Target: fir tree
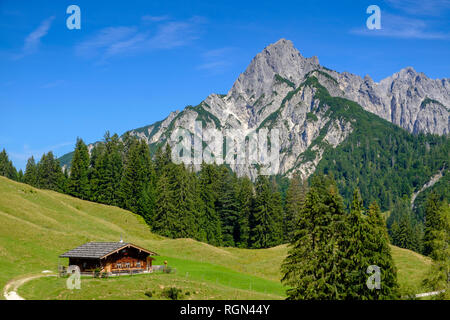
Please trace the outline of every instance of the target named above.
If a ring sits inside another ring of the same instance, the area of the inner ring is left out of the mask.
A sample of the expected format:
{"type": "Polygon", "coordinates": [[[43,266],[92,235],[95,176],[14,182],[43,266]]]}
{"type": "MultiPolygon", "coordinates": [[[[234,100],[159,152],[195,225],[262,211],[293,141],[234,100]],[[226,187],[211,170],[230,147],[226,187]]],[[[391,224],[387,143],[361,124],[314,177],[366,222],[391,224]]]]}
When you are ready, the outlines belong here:
{"type": "Polygon", "coordinates": [[[90,162],[90,157],[88,149],[86,145],[80,137],[77,140],[76,146],[72,160],[71,167],[70,175],[68,185],[68,193],[73,196],[83,199],[90,199],[90,187],[88,175],[90,162]]]}
{"type": "Polygon", "coordinates": [[[221,228],[222,230],[222,240],[224,246],[235,246],[236,242],[239,238],[238,232],[239,228],[238,223],[239,214],[238,209],[238,205],[236,197],[236,179],[234,174],[230,172],[228,168],[223,165],[219,167],[218,186],[217,184],[218,196],[216,202],[216,210],[221,220],[222,224],[221,228]]]}
{"type": "Polygon", "coordinates": [[[308,192],[298,222],[298,226],[286,258],[282,265],[282,283],[290,287],[287,291],[288,299],[294,300],[303,299],[340,299],[346,296],[345,280],[344,275],[345,270],[341,270],[343,255],[339,247],[345,234],[345,215],[342,200],[337,191],[335,183],[331,177],[317,176],[312,179],[311,187],[308,192]]]}
{"type": "Polygon", "coordinates": [[[250,230],[251,246],[254,248],[266,248],[277,245],[281,242],[282,234],[282,227],[281,223],[282,219],[281,214],[281,198],[279,193],[273,191],[269,181],[266,176],[259,175],[256,182],[255,189],[255,196],[254,209],[252,213],[250,230]]]}
{"type": "Polygon", "coordinates": [[[24,183],[28,184],[35,187],[37,186],[37,166],[35,162],[35,160],[33,156],[31,156],[28,160],[27,162],[26,169],[24,176],[24,183]]]}
{"type": "Polygon", "coordinates": [[[175,205],[173,201],[174,196],[173,195],[174,192],[171,187],[170,172],[166,166],[165,170],[162,170],[156,185],[156,203],[154,216],[153,220],[152,229],[159,234],[168,237],[174,238],[178,236],[177,231],[177,217],[175,205]]]}
{"type": "Polygon", "coordinates": [[[443,219],[441,212],[441,203],[439,197],[436,193],[432,192],[428,197],[426,202],[425,211],[425,222],[424,245],[424,255],[430,255],[432,251],[433,241],[436,234],[435,231],[439,231],[443,229],[445,222],[443,219]]]}
{"type": "Polygon", "coordinates": [[[153,165],[150,156],[148,145],[144,141],[140,141],[135,140],[129,147],[126,159],[126,165],[124,169],[119,192],[120,194],[122,207],[131,211],[146,216],[149,220],[153,212],[144,212],[141,210],[148,210],[153,207],[154,199],[152,190],[155,182],[153,165]]]}
{"type": "Polygon", "coordinates": [[[369,234],[370,238],[368,242],[367,252],[371,253],[369,260],[369,264],[379,266],[381,273],[380,289],[373,289],[368,296],[371,299],[394,299],[398,298],[398,292],[397,271],[391,254],[391,250],[389,244],[389,238],[386,227],[385,221],[381,215],[380,209],[376,202],[369,206],[368,218],[367,218],[371,232],[369,234]]]}
{"type": "Polygon", "coordinates": [[[41,159],[37,165],[36,186],[42,189],[47,189],[62,192],[64,191],[65,182],[65,178],[61,168],[58,160],[54,156],[51,151],[46,154],[42,155],[41,159]]]}
{"type": "MultiPolygon", "coordinates": [[[[435,220],[439,221],[436,228],[432,229],[432,226],[428,231],[429,235],[427,244],[430,250],[430,256],[433,260],[432,265],[429,270],[426,277],[423,282],[424,286],[433,291],[439,291],[439,294],[433,298],[440,299],[450,300],[450,206],[444,201],[433,214],[435,220]]],[[[429,200],[434,202],[434,199],[429,200]]]]}
{"type": "Polygon", "coordinates": [[[13,165],[12,161],[10,161],[5,149],[4,148],[0,154],[0,176],[4,176],[8,178],[13,180],[17,180],[17,173],[16,169],[13,165]]]}
{"type": "Polygon", "coordinates": [[[215,205],[218,196],[217,192],[218,178],[218,173],[215,165],[202,163],[201,170],[199,176],[199,196],[201,200],[201,206],[200,211],[201,213],[199,221],[200,226],[199,231],[199,238],[213,245],[218,246],[222,244],[222,233],[220,216],[216,210],[215,205]]]}
{"type": "Polygon", "coordinates": [[[239,217],[238,218],[238,232],[239,237],[236,241],[236,244],[238,247],[245,248],[249,247],[250,243],[250,218],[252,211],[254,199],[254,194],[253,185],[251,181],[248,177],[244,177],[239,179],[239,184],[237,197],[239,217]]]}
{"type": "Polygon", "coordinates": [[[300,174],[296,173],[292,178],[288,187],[286,195],[285,215],[284,220],[284,241],[289,242],[292,240],[296,227],[298,220],[299,215],[303,204],[307,189],[306,184],[302,180],[300,174]]]}

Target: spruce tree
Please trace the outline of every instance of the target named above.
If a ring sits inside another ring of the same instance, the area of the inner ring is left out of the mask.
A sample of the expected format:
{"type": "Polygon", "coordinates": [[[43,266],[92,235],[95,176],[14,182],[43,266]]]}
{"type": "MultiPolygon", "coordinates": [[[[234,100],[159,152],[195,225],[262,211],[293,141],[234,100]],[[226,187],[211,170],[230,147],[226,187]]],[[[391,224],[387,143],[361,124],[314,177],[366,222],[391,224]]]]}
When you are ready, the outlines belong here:
{"type": "Polygon", "coordinates": [[[299,218],[298,226],[286,258],[282,265],[282,283],[289,287],[287,291],[288,299],[294,300],[303,299],[341,299],[345,297],[346,288],[344,274],[345,270],[341,270],[343,257],[342,250],[339,246],[346,234],[345,225],[345,214],[342,199],[338,193],[334,180],[330,177],[324,176],[317,176],[312,178],[311,187],[306,196],[304,205],[299,218]]]}
{"type": "MultiPolygon", "coordinates": [[[[428,238],[427,245],[430,251],[429,255],[432,259],[432,264],[423,282],[424,286],[430,290],[435,291],[439,291],[439,294],[433,298],[440,299],[450,300],[450,205],[445,201],[438,204],[438,208],[433,213],[433,218],[436,222],[434,227],[430,224],[428,227],[428,238]]],[[[436,201],[437,196],[432,196],[430,201],[436,201]]],[[[431,211],[428,209],[427,213],[431,211]]]]}
{"type": "Polygon", "coordinates": [[[17,171],[15,167],[13,165],[12,161],[10,161],[5,149],[4,148],[0,154],[0,176],[4,176],[8,178],[13,180],[17,180],[17,171]]]}
{"type": "Polygon", "coordinates": [[[246,248],[250,246],[250,219],[254,202],[254,194],[253,185],[251,181],[248,177],[243,177],[239,179],[238,193],[237,196],[239,217],[238,218],[238,233],[239,237],[236,241],[236,246],[243,248],[246,248]]]}
{"type": "Polygon", "coordinates": [[[375,289],[371,290],[368,296],[371,299],[377,300],[382,299],[396,299],[399,297],[397,277],[397,271],[391,254],[391,250],[385,221],[381,214],[380,209],[376,202],[370,205],[367,220],[371,231],[369,234],[370,238],[368,242],[367,252],[371,253],[368,263],[378,266],[380,268],[381,274],[380,289],[375,289]]]}
{"type": "Polygon", "coordinates": [[[282,209],[281,198],[278,192],[274,192],[267,177],[260,174],[257,178],[255,188],[255,196],[254,207],[251,218],[250,233],[251,246],[254,248],[266,248],[277,245],[281,242],[282,234],[282,209]]]}
{"type": "Polygon", "coordinates": [[[441,213],[441,203],[439,197],[436,193],[432,192],[427,198],[426,202],[425,213],[425,222],[424,245],[424,255],[430,255],[432,251],[432,247],[436,229],[437,231],[442,230],[445,222],[443,221],[441,213]]]}
{"type": "Polygon", "coordinates": [[[218,184],[217,186],[218,194],[216,202],[216,210],[221,220],[222,240],[224,246],[235,246],[236,242],[239,238],[238,229],[239,231],[239,219],[238,205],[236,195],[237,191],[236,184],[236,177],[226,166],[222,165],[219,168],[218,184]]]}
{"type": "Polygon", "coordinates": [[[175,206],[173,193],[175,192],[171,186],[170,172],[168,167],[165,167],[165,169],[161,171],[156,187],[156,201],[154,217],[153,218],[152,229],[159,234],[168,237],[175,238],[178,236],[177,232],[178,226],[177,215],[175,206]]]}
{"type": "Polygon", "coordinates": [[[41,159],[37,165],[36,184],[37,188],[46,189],[62,192],[64,191],[65,182],[65,178],[59,163],[58,159],[56,159],[51,151],[46,154],[42,155],[41,159]]]}
{"type": "Polygon", "coordinates": [[[24,183],[28,184],[35,187],[37,186],[37,166],[35,162],[35,160],[33,156],[31,156],[28,160],[27,162],[26,169],[24,176],[24,183]]]}
{"type": "Polygon", "coordinates": [[[119,192],[121,199],[121,203],[122,207],[131,211],[147,217],[147,219],[151,219],[154,200],[154,194],[153,192],[155,180],[154,175],[154,170],[148,146],[145,141],[141,141],[135,140],[134,143],[130,144],[126,158],[126,162],[122,178],[119,192]]]}
{"type": "Polygon", "coordinates": [[[303,182],[299,173],[295,173],[290,181],[289,186],[287,190],[286,197],[285,213],[284,222],[284,240],[289,243],[292,240],[296,227],[301,208],[303,204],[307,189],[306,187],[306,183],[303,182]]]}
{"type": "Polygon", "coordinates": [[[216,210],[215,204],[218,196],[217,192],[218,178],[219,177],[216,165],[202,163],[201,170],[199,174],[199,195],[201,202],[199,225],[200,225],[199,232],[200,232],[199,237],[202,241],[205,241],[213,245],[218,246],[222,245],[222,237],[221,222],[219,214],[216,210]]]}
{"type": "Polygon", "coordinates": [[[343,256],[341,267],[344,273],[346,291],[342,298],[346,299],[353,299],[366,300],[370,297],[366,282],[368,276],[366,273],[367,267],[371,265],[370,260],[373,253],[369,251],[370,243],[370,233],[374,231],[370,229],[370,225],[366,216],[364,216],[365,209],[358,189],[355,189],[351,206],[350,211],[346,218],[346,234],[343,238],[340,246],[343,256]]]}
{"type": "Polygon", "coordinates": [[[90,185],[88,176],[89,170],[90,161],[90,157],[88,149],[86,145],[81,138],[78,138],[75,149],[73,158],[72,158],[70,174],[68,185],[68,193],[71,195],[85,200],[90,199],[90,185]]]}

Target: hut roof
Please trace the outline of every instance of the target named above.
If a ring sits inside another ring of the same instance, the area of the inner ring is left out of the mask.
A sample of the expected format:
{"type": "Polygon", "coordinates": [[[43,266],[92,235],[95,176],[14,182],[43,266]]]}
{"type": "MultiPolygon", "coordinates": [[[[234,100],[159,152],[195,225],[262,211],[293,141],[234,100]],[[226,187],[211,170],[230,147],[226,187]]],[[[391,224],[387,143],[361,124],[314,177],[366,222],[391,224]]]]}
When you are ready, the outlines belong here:
{"type": "Polygon", "coordinates": [[[118,251],[123,248],[132,247],[145,252],[151,255],[158,255],[155,253],[137,246],[131,243],[117,242],[89,242],[80,246],[68,251],[58,257],[65,258],[103,258],[113,253],[118,251]]]}

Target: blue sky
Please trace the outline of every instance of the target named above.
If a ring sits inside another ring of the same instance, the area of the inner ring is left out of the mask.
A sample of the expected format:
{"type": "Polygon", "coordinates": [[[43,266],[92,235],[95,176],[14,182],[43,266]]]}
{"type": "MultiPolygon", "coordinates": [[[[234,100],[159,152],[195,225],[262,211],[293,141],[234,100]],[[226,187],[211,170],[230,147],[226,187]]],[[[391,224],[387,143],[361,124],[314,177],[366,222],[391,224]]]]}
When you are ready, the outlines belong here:
{"type": "Polygon", "coordinates": [[[58,157],[72,150],[78,136],[89,142],[100,140],[106,130],[121,134],[127,130],[150,124],[167,116],[171,111],[180,110],[187,105],[196,105],[211,93],[226,93],[240,73],[244,71],[252,58],[266,46],[282,38],[290,39],[305,57],[316,55],[323,66],[339,71],[348,71],[363,76],[368,73],[376,82],[407,66],[411,66],[433,78],[450,78],[450,0],[292,1],[135,1],[61,1],[38,1],[0,0],[0,149],[5,147],[17,168],[24,168],[28,157],[40,158],[43,152],[52,150],[58,157]],[[81,8],[81,30],[69,30],[66,26],[66,9],[73,3],[81,8]],[[381,30],[368,30],[366,8],[373,3],[381,8],[381,30]]]}

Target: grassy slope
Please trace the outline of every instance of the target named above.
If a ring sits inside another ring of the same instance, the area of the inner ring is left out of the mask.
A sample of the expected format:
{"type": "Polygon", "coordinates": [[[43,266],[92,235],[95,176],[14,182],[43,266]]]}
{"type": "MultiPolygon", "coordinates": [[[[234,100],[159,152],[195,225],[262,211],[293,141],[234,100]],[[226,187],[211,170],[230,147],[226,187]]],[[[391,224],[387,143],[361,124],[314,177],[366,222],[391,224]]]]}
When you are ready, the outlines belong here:
{"type": "MultiPolygon", "coordinates": [[[[279,282],[279,267],[287,250],[286,246],[257,250],[230,248],[219,248],[189,239],[167,239],[151,233],[142,218],[119,208],[84,201],[51,191],[41,190],[0,177],[0,289],[4,286],[8,280],[28,274],[39,273],[43,270],[57,270],[58,255],[76,246],[89,241],[117,241],[122,235],[126,241],[145,247],[158,253],[156,264],[161,264],[165,260],[177,270],[177,274],[158,274],[105,279],[83,279],[81,291],[69,291],[65,289],[64,279],[46,278],[31,281],[23,286],[18,292],[26,298],[85,298],[89,299],[122,298],[146,298],[143,293],[149,290],[155,291],[154,297],[158,298],[162,287],[174,285],[192,293],[188,297],[196,299],[283,299],[284,289],[279,282]]],[[[429,262],[421,256],[406,250],[394,248],[394,255],[399,271],[399,278],[403,285],[416,288],[429,262]]],[[[60,259],[61,264],[67,264],[66,259],[60,259]]]]}

